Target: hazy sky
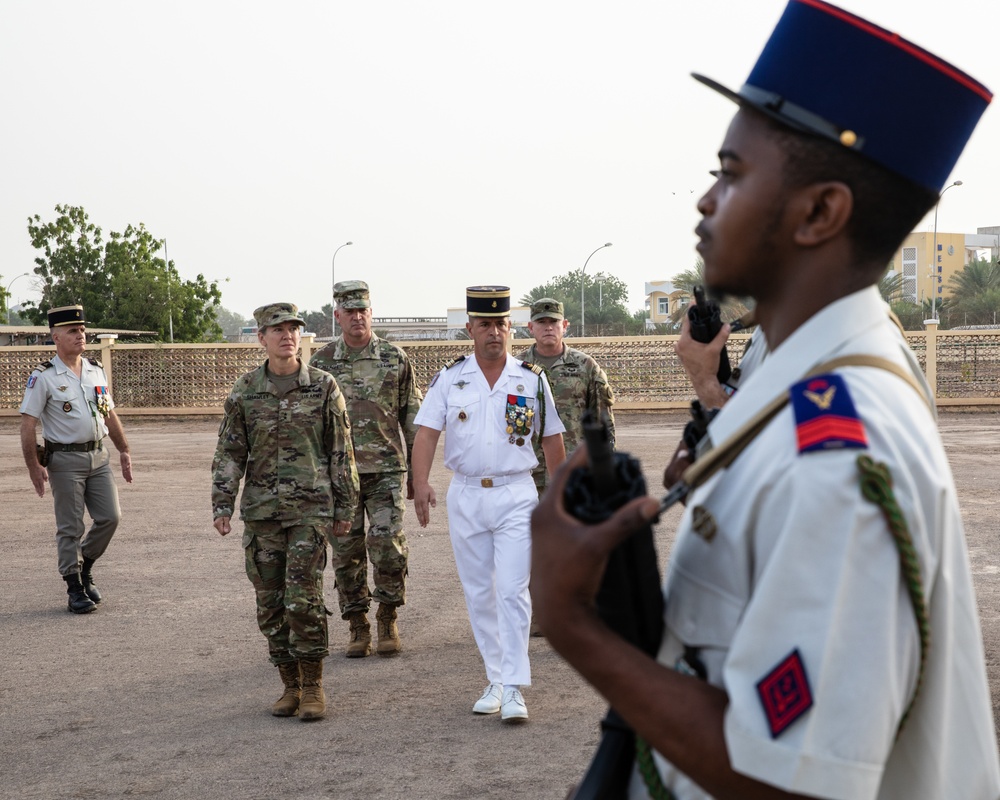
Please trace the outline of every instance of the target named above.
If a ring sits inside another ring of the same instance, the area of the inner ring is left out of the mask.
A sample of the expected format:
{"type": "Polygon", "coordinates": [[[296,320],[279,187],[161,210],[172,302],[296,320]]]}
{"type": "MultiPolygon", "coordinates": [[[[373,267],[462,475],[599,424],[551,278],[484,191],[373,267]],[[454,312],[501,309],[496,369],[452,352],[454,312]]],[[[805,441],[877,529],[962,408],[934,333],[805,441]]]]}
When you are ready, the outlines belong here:
{"type": "MultiPolygon", "coordinates": [[[[286,300],[315,311],[331,299],[331,259],[337,246],[336,279],[364,279],[371,285],[375,315],[444,315],[448,307],[463,307],[466,285],[508,284],[515,300],[549,278],[580,268],[594,248],[613,242],[591,259],[587,272],[616,274],[628,284],[630,309],[643,307],[645,280],[667,279],[694,264],[695,200],[705,188],[734,105],[689,78],[697,70],[738,89],[785,5],[784,0],[704,0],[700,2],[493,2],[458,1],[288,2],[5,0],[0,28],[0,106],[5,128],[0,156],[0,274],[3,286],[34,266],[26,226],[30,214],[53,220],[55,204],[81,205],[106,234],[141,222],[167,245],[182,277],[219,280],[225,308],[247,315],[263,301],[286,300]]],[[[995,0],[918,4],[901,0],[844,0],[841,5],[933,51],[1000,93],[1000,4],[995,0]]],[[[952,175],[965,184],[949,191],[940,207],[938,231],[970,231],[1000,222],[1000,103],[993,102],[952,175]]],[[[932,106],[899,120],[900,127],[936,124],[932,106]]],[[[27,277],[12,285],[13,303],[40,297],[27,277]]],[[[932,230],[932,215],[917,230],[932,230]]]]}

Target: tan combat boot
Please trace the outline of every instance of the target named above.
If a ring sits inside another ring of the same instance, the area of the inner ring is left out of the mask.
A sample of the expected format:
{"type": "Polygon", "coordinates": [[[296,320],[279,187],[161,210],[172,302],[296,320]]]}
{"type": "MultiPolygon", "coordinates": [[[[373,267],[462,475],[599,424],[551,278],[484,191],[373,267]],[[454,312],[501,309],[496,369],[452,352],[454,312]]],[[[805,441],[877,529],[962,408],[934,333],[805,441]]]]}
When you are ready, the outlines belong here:
{"type": "Polygon", "coordinates": [[[323,660],[300,660],[298,663],[301,674],[302,691],[298,708],[300,720],[312,720],[324,718],[326,707],[326,700],[322,685],[323,660]]]}
{"type": "Polygon", "coordinates": [[[279,673],[285,688],[283,695],[272,705],[272,715],[280,717],[294,716],[298,711],[300,702],[301,688],[299,665],[297,661],[283,663],[278,665],[279,673]]]}
{"type": "Polygon", "coordinates": [[[371,654],[371,629],[365,612],[357,612],[350,615],[348,619],[350,626],[350,636],[345,655],[349,658],[358,658],[365,657],[371,654]]]}
{"type": "Polygon", "coordinates": [[[396,606],[380,603],[376,616],[377,620],[377,630],[378,636],[377,653],[382,656],[388,656],[395,655],[400,652],[401,646],[396,621],[396,606]]]}

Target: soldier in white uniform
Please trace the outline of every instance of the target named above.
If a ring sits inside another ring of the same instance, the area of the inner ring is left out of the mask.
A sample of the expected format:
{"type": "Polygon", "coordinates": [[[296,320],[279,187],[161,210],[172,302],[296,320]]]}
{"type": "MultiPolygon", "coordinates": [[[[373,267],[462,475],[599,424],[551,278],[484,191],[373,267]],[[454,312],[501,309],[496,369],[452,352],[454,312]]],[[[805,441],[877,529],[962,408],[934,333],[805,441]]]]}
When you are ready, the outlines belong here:
{"type": "Polygon", "coordinates": [[[100,363],[81,356],[86,347],[86,326],[82,305],[54,308],[47,313],[51,335],[56,347],[56,355],[31,373],[20,409],[22,451],[35,492],[42,498],[46,481],[51,483],[55,509],[58,570],[67,584],[69,611],[89,614],[103,598],[92,580],[92,564],[103,555],[121,519],[118,496],[104,439],[109,435],[118,450],[122,474],[127,483],[133,481],[129,446],[110,393],[107,377],[100,363]],[[45,442],[41,457],[37,449],[36,429],[40,420],[45,442]],[[93,524],[85,534],[84,508],[91,514],[93,524]]]}
{"type": "Polygon", "coordinates": [[[562,425],[542,369],[512,358],[505,349],[510,329],[508,287],[472,287],[467,291],[468,330],[475,343],[474,355],[458,359],[435,376],[415,421],[419,427],[413,449],[415,508],[420,525],[425,528],[437,499],[428,479],[440,432],[446,429],[444,465],[454,473],[447,496],[450,536],[475,638],[484,662],[489,685],[472,710],[485,715],[500,712],[504,722],[526,721],[527,709],[520,689],[531,684],[528,650],[531,601],[528,590],[530,561],[530,514],[538,500],[531,472],[537,464],[533,443],[540,436],[547,465],[553,470],[565,460],[562,425]]]}
{"type": "Polygon", "coordinates": [[[659,511],[655,499],[637,499],[599,527],[573,521],[558,502],[571,462],[562,469],[532,520],[536,612],[554,647],[599,690],[639,734],[628,797],[728,797],[884,800],[1000,797],[1000,767],[980,627],[955,487],[936,427],[933,396],[874,288],[895,248],[933,205],[991,95],[979,82],[899,37],[819,0],[792,0],[753,71],[738,93],[698,78],[740,104],[720,149],[716,181],[700,200],[699,248],[710,290],[753,298],[771,352],[724,405],[707,430],[712,446],[686,474],[693,486],[664,583],[665,631],[657,661],[627,645],[591,613],[589,600],[610,547],[659,511]],[[940,111],[935,129],[899,136],[898,118],[915,94],[940,111]],[[714,463],[719,471],[695,474],[714,463]]]}

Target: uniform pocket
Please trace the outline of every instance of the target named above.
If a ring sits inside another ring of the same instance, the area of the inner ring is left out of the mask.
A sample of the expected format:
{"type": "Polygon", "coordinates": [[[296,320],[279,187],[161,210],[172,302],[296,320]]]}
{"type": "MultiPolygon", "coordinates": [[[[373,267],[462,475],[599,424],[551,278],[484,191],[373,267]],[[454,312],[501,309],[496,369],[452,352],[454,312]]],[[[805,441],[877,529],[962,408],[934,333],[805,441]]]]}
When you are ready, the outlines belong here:
{"type": "Polygon", "coordinates": [[[479,415],[485,413],[486,405],[480,401],[478,396],[470,394],[467,398],[463,397],[449,397],[446,415],[446,429],[450,435],[471,436],[475,430],[484,430],[480,425],[479,415]]]}

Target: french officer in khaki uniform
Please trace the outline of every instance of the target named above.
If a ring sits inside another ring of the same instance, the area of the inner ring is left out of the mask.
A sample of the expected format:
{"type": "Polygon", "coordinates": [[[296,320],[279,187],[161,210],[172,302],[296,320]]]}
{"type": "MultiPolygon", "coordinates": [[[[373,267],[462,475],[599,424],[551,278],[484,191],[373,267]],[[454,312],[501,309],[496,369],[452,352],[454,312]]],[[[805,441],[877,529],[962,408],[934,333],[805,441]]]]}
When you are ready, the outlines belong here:
{"type": "Polygon", "coordinates": [[[92,612],[103,599],[92,578],[93,563],[104,554],[118,526],[121,512],[105,439],[110,437],[118,452],[122,475],[129,484],[133,478],[129,445],[111,395],[108,380],[101,363],[82,356],[86,348],[86,325],[82,305],[55,308],[47,312],[51,337],[56,347],[56,355],[31,373],[20,409],[22,451],[35,492],[44,497],[46,481],[51,485],[55,508],[58,569],[67,585],[69,611],[80,614],[92,612]],[[37,448],[36,430],[40,421],[44,437],[44,449],[37,448]],[[85,508],[93,520],[87,531],[84,516],[85,508]]]}

